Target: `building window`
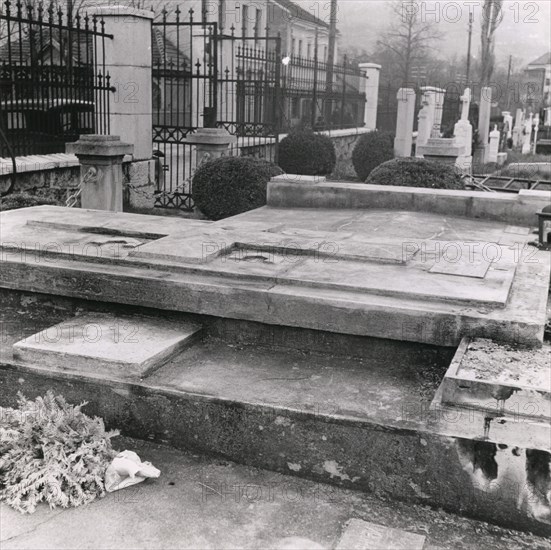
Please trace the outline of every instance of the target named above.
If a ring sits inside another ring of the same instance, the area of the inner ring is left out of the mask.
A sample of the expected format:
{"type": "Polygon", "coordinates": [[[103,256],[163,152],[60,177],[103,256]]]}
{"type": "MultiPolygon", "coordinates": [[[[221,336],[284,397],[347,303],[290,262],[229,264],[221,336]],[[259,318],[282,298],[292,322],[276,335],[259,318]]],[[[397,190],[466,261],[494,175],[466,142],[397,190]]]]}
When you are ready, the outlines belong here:
{"type": "Polygon", "coordinates": [[[219,0],[219,4],[218,21],[219,31],[222,32],[225,27],[226,7],[226,0],[219,0]]]}
{"type": "Polygon", "coordinates": [[[298,45],[298,56],[301,57],[302,57],[302,51],[303,41],[301,40],[299,40],[298,45]]]}
{"type": "Polygon", "coordinates": [[[300,100],[298,97],[294,97],[291,101],[291,118],[296,119],[300,118],[300,100]]]}
{"type": "Polygon", "coordinates": [[[327,46],[324,46],[324,61],[327,61],[327,46]]]}
{"type": "Polygon", "coordinates": [[[258,8],[256,8],[256,14],[255,21],[254,34],[255,38],[259,38],[261,29],[262,19],[262,12],[263,11],[258,8]]]}
{"type": "Polygon", "coordinates": [[[296,39],[294,38],[292,38],[291,45],[291,55],[295,55],[296,53],[296,39]]]}
{"type": "Polygon", "coordinates": [[[311,57],[311,45],[309,42],[307,45],[307,59],[310,59],[311,57]]]}
{"type": "Polygon", "coordinates": [[[248,22],[249,11],[249,7],[247,5],[243,5],[242,12],[242,36],[245,37],[247,36],[248,22]]]}

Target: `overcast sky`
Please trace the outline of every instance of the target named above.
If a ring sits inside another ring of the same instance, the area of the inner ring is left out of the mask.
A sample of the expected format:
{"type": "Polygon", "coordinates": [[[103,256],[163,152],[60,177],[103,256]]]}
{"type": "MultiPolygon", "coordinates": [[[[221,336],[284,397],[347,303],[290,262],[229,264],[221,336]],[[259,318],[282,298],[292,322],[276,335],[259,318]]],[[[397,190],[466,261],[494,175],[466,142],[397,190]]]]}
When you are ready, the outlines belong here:
{"type": "MultiPolygon", "coordinates": [[[[512,53],[517,63],[528,62],[551,50],[551,0],[504,0],[503,20],[496,33],[496,55],[499,62],[505,62],[512,53]]],[[[438,50],[444,56],[466,56],[469,5],[473,11],[475,21],[473,33],[473,55],[478,55],[483,0],[459,0],[455,1],[439,0],[426,0],[423,7],[426,17],[434,21],[437,13],[440,19],[439,26],[447,36],[438,46],[438,50]]],[[[380,0],[338,0],[339,10],[338,25],[342,35],[343,44],[350,44],[370,50],[376,42],[378,35],[390,20],[388,1],[380,0]]],[[[329,0],[294,0],[308,10],[317,12],[322,19],[329,20],[329,0]]]]}

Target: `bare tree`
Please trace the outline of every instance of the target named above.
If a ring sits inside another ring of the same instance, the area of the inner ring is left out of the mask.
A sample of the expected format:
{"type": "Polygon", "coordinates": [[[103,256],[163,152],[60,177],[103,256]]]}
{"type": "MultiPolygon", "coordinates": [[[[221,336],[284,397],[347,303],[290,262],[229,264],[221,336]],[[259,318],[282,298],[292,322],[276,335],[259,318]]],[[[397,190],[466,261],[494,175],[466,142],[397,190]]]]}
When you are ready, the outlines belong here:
{"type": "Polygon", "coordinates": [[[495,63],[495,33],[503,18],[502,5],[504,0],[485,0],[483,7],[481,30],[481,65],[480,72],[481,84],[484,86],[490,83],[490,80],[494,71],[495,63]]]}
{"type": "Polygon", "coordinates": [[[392,21],[377,44],[392,52],[398,66],[403,85],[407,85],[410,80],[412,68],[415,64],[421,62],[426,55],[428,47],[435,41],[441,39],[442,35],[438,30],[434,22],[425,20],[422,16],[420,0],[393,0],[390,6],[392,21]]]}

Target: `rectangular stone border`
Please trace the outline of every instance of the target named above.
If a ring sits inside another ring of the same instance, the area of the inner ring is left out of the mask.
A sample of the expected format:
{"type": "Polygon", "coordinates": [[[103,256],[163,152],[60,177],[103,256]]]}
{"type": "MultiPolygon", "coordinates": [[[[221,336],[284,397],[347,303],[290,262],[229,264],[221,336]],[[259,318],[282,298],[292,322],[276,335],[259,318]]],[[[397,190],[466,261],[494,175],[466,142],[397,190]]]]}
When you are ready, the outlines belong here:
{"type": "Polygon", "coordinates": [[[445,190],[399,186],[390,186],[344,182],[313,181],[310,177],[287,174],[272,179],[268,186],[267,203],[268,207],[283,208],[378,209],[389,209],[427,212],[504,222],[535,227],[537,223],[536,213],[551,203],[551,192],[521,190],[519,194],[475,191],[445,190]]]}

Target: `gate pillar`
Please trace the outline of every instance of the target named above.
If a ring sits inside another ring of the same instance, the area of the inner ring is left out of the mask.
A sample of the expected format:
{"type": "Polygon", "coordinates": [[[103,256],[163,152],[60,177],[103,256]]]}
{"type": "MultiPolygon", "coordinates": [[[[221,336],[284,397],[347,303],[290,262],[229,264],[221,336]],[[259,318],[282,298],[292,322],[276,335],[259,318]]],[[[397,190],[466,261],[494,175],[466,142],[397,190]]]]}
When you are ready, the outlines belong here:
{"type": "Polygon", "coordinates": [[[152,56],[151,41],[153,12],[119,5],[112,6],[98,6],[90,10],[90,15],[101,17],[105,23],[105,31],[113,35],[113,39],[105,39],[102,51],[99,43],[98,60],[105,54],[105,62],[111,76],[111,84],[116,90],[111,98],[110,115],[110,132],[121,137],[122,140],[134,144],[134,160],[148,160],[152,158],[152,56]]]}
{"type": "Polygon", "coordinates": [[[236,137],[232,135],[226,130],[222,128],[200,128],[186,140],[188,143],[196,146],[196,157],[197,167],[203,163],[227,155],[231,143],[236,143],[236,137]]]}

